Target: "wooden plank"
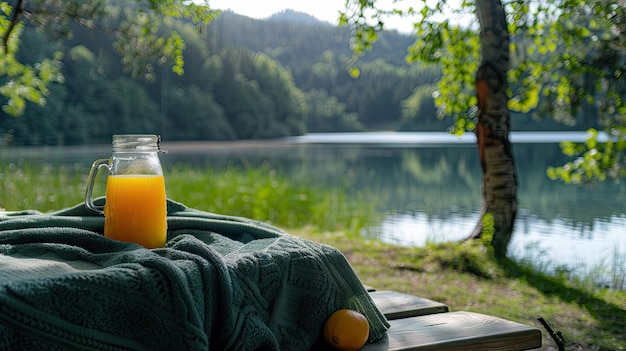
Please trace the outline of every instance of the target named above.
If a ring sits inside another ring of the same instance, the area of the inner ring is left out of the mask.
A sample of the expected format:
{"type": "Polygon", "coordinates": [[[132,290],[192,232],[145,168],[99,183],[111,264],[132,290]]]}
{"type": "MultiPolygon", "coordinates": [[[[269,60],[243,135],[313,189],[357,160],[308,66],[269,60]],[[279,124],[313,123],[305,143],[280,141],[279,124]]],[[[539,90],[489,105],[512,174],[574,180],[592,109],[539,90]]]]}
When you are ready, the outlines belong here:
{"type": "Polygon", "coordinates": [[[533,349],[541,347],[541,333],[539,329],[522,324],[490,316],[469,312],[455,312],[443,313],[392,320],[390,322],[391,326],[385,338],[373,344],[368,344],[363,347],[362,351],[419,351],[428,350],[451,351],[496,351],[517,351],[533,349]]]}
{"type": "Polygon", "coordinates": [[[376,291],[370,293],[371,298],[382,313],[390,320],[402,318],[418,316],[430,314],[448,312],[448,307],[442,303],[419,297],[394,291],[376,291]]]}
{"type": "Polygon", "coordinates": [[[363,284],[365,285],[363,285],[367,292],[371,292],[376,291],[376,289],[370,286],[363,284]]]}

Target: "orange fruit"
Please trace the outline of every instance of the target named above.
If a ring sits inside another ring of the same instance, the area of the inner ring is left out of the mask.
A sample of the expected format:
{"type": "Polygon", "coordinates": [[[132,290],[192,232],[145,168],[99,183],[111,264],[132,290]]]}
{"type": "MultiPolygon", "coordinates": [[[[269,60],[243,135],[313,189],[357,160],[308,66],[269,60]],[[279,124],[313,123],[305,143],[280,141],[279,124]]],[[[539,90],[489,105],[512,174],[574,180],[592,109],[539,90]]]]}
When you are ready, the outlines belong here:
{"type": "Polygon", "coordinates": [[[356,311],[348,309],[339,309],[329,316],[325,322],[323,329],[323,335],[325,342],[335,349],[342,351],[355,351],[360,349],[366,342],[369,336],[369,323],[364,315],[356,311]]]}

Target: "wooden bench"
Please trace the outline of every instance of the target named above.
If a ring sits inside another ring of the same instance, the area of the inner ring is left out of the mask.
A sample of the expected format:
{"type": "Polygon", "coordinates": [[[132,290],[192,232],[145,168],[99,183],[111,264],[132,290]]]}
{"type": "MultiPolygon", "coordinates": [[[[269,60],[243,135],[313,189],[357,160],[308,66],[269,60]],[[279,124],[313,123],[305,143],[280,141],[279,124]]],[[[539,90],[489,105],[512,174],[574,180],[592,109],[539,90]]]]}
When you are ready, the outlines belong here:
{"type": "Polygon", "coordinates": [[[392,320],[404,318],[448,312],[448,307],[444,304],[427,299],[415,296],[392,291],[374,291],[369,294],[380,311],[385,315],[388,320],[392,320]]]}
{"type": "Polygon", "coordinates": [[[391,325],[386,337],[376,343],[363,346],[362,351],[419,350],[443,350],[486,351],[490,350],[507,351],[519,351],[540,348],[542,339],[541,331],[537,328],[491,316],[470,312],[460,311],[448,312],[448,307],[441,303],[410,295],[392,291],[375,291],[372,287],[367,287],[374,302],[388,319],[391,325]]]}

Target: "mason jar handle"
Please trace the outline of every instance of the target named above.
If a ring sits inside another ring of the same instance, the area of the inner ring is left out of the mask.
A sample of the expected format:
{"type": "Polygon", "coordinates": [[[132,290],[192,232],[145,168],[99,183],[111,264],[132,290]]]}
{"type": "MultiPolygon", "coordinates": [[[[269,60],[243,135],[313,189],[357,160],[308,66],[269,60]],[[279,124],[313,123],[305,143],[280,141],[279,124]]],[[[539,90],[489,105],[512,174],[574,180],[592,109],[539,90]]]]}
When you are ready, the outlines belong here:
{"type": "Polygon", "coordinates": [[[94,204],[92,195],[96,177],[98,172],[101,167],[106,167],[110,172],[109,159],[97,159],[92,165],[88,177],[87,184],[84,201],[86,207],[90,210],[99,214],[104,214],[104,206],[98,206],[94,204]]]}

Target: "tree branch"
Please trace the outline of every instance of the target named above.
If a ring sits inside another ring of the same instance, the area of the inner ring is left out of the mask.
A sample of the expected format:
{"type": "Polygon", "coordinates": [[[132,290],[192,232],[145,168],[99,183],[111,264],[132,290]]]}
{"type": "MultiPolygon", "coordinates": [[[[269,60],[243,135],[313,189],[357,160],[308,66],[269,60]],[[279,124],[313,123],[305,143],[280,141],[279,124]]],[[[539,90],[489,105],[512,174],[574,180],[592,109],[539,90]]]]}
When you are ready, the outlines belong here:
{"type": "Polygon", "coordinates": [[[23,11],[23,4],[24,0],[18,0],[18,1],[15,7],[13,17],[9,26],[3,38],[3,45],[7,53],[9,52],[8,45],[9,37],[19,21],[20,15],[23,11]]]}

